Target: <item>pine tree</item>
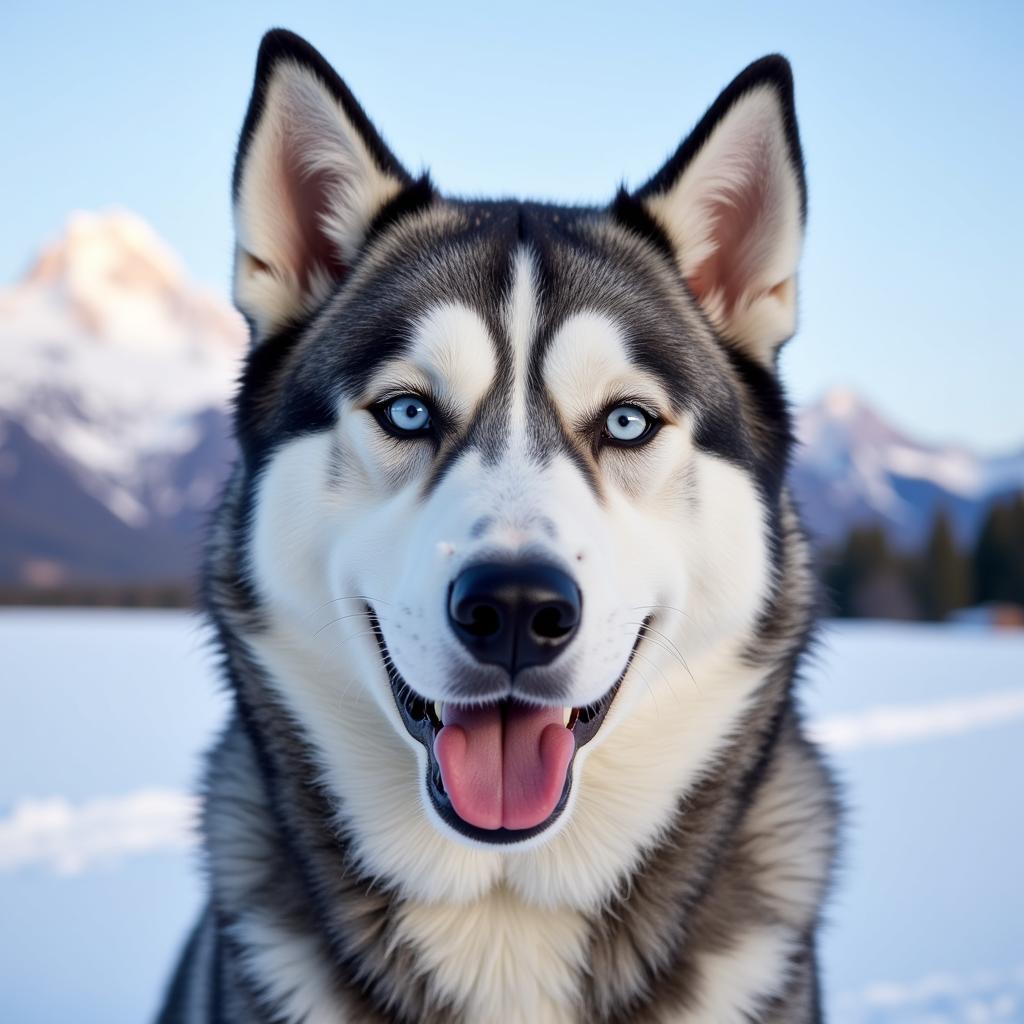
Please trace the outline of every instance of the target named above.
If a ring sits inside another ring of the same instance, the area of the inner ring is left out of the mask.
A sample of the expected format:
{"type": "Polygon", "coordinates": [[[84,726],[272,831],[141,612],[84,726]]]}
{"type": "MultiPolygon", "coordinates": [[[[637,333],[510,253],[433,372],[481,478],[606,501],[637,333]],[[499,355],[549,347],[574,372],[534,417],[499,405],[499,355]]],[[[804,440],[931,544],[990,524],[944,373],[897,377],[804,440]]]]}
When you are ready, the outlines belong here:
{"type": "Polygon", "coordinates": [[[975,598],[979,602],[1012,602],[1024,605],[1024,492],[1010,499],[994,503],[989,510],[976,543],[973,557],[975,598]]]}
{"type": "Polygon", "coordinates": [[[945,510],[940,508],[934,519],[930,535],[922,554],[919,575],[920,599],[925,618],[942,622],[951,612],[969,605],[972,596],[970,562],[967,556],[958,548],[949,518],[945,510]]]}
{"type": "Polygon", "coordinates": [[[841,617],[914,617],[918,613],[906,579],[906,565],[891,551],[884,529],[876,525],[856,527],[849,533],[842,547],[828,558],[824,575],[825,587],[832,600],[835,614],[841,617]]]}

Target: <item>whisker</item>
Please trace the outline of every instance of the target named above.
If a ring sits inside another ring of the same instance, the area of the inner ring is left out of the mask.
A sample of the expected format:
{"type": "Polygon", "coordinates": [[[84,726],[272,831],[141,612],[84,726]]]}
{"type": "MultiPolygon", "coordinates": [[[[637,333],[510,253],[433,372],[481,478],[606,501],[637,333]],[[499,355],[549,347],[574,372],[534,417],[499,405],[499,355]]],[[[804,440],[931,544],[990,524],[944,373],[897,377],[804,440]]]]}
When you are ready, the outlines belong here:
{"type": "Polygon", "coordinates": [[[631,610],[660,609],[672,611],[683,616],[691,621],[695,621],[692,616],[683,610],[677,607],[664,604],[653,604],[649,605],[634,606],[631,610]]]}
{"type": "Polygon", "coordinates": [[[681,616],[697,628],[706,640],[707,632],[706,624],[702,624],[693,616],[678,607],[665,604],[652,604],[650,605],[635,606],[632,610],[642,610],[658,609],[673,612],[681,616]]]}
{"type": "MultiPolygon", "coordinates": [[[[672,685],[670,680],[665,674],[661,667],[649,657],[637,651],[635,656],[643,658],[649,664],[662,676],[662,679],[678,703],[681,702],[678,693],[672,685]]],[[[650,689],[650,683],[642,672],[641,674],[650,689]]],[[[657,702],[655,698],[655,703],[657,708],[657,702]]],[[[654,695],[652,690],[652,698],[654,695]]]]}
{"type": "Polygon", "coordinates": [[[659,665],[651,658],[637,648],[631,653],[631,658],[638,657],[643,657],[659,674],[664,679],[666,679],[665,671],[663,667],[659,665]]]}
{"type": "Polygon", "coordinates": [[[657,710],[660,716],[660,711],[654,690],[648,677],[637,666],[637,671],[640,675],[646,686],[650,694],[657,710]]]}
{"type": "Polygon", "coordinates": [[[307,620],[318,612],[331,605],[346,601],[362,601],[375,607],[378,605],[383,605],[394,606],[389,602],[366,595],[352,595],[335,598],[323,603],[309,612],[306,616],[307,620]]]}
{"type": "MultiPolygon", "coordinates": [[[[700,689],[693,674],[686,661],[678,650],[672,650],[662,641],[644,630],[651,630],[645,625],[640,623],[641,633],[644,639],[668,655],[675,661],[679,663],[689,676],[699,693],[700,689]]],[[[622,624],[622,628],[628,628],[638,625],[634,623],[622,624]]]]}
{"type": "Polygon", "coordinates": [[[365,616],[365,612],[361,611],[344,615],[336,618],[328,622],[317,630],[313,635],[314,638],[318,637],[320,634],[330,627],[338,623],[346,620],[365,616]]]}
{"type": "MultiPolygon", "coordinates": [[[[380,631],[379,624],[370,627],[370,628],[338,638],[334,642],[329,650],[343,651],[344,645],[362,637],[372,636],[380,638],[380,631]]],[[[329,651],[323,651],[319,659],[318,671],[323,671],[329,651]]],[[[346,672],[345,695],[350,690],[353,680],[353,675],[346,672]]],[[[390,654],[383,660],[390,663],[390,654]]],[[[353,616],[345,616],[341,618],[349,618],[353,616]]]]}
{"type": "Polygon", "coordinates": [[[692,682],[696,685],[696,680],[688,664],[682,655],[666,646],[664,642],[653,636],[646,634],[645,639],[669,655],[674,661],[678,662],[690,677],[692,682]]]}
{"type": "Polygon", "coordinates": [[[626,625],[641,627],[649,633],[653,633],[663,638],[664,640],[682,661],[683,656],[676,644],[664,633],[651,626],[646,622],[631,622],[626,625]]]}
{"type": "MultiPolygon", "coordinates": [[[[642,627],[641,634],[644,639],[669,655],[671,659],[675,661],[689,673],[689,669],[681,654],[669,647],[660,637],[647,632],[647,627],[642,627]]],[[[636,624],[627,624],[631,626],[636,624]]]]}

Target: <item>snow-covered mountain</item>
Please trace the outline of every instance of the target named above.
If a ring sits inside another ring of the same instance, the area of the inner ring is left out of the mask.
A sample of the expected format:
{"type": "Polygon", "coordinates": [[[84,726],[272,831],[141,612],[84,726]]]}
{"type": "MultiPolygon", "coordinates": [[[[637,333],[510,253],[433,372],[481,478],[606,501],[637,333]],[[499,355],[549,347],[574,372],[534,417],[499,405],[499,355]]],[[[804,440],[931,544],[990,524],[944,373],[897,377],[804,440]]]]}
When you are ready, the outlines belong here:
{"type": "Polygon", "coordinates": [[[896,546],[909,550],[924,542],[938,508],[945,508],[962,543],[971,540],[988,505],[995,499],[1024,488],[1024,450],[1002,457],[985,457],[959,446],[931,446],[915,441],[886,422],[868,403],[849,390],[833,389],[818,402],[798,411],[797,434],[800,445],[790,479],[813,535],[823,544],[841,540],[853,525],[880,523],[896,546]]]}
{"type": "MultiPolygon", "coordinates": [[[[20,282],[0,291],[0,584],[51,586],[72,582],[149,582],[190,579],[197,565],[202,520],[230,463],[232,451],[225,411],[246,345],[244,324],[225,299],[192,283],[174,255],[144,222],[128,212],[72,215],[61,238],[46,248],[20,282]]],[[[799,415],[800,450],[791,478],[813,533],[825,543],[840,539],[853,524],[881,522],[901,546],[914,546],[925,537],[937,506],[947,507],[963,539],[971,537],[989,499],[1024,486],[1024,451],[1003,459],[981,458],[964,449],[927,447],[901,434],[854,394],[835,390],[799,415]]]]}
{"type": "Polygon", "coordinates": [[[0,580],[54,584],[74,579],[172,578],[189,573],[195,562],[195,524],[211,503],[231,457],[224,411],[246,346],[244,323],[224,299],[193,284],[168,248],[141,219],[127,212],[73,214],[61,238],[44,249],[25,277],[0,293],[0,525],[0,580]]]}

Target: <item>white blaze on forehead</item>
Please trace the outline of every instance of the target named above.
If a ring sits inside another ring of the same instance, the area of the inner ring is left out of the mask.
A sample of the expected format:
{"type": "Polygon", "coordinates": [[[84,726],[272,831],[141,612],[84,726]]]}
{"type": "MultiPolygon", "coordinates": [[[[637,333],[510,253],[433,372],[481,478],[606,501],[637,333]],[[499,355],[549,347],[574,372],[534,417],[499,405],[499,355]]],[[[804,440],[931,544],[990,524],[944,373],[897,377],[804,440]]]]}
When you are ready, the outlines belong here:
{"type": "Polygon", "coordinates": [[[513,433],[518,433],[516,427],[522,428],[526,419],[526,394],[528,379],[530,354],[536,332],[538,303],[539,299],[532,256],[526,248],[520,248],[514,258],[512,285],[506,302],[505,321],[512,352],[512,364],[513,376],[511,406],[513,433]]]}
{"type": "Polygon", "coordinates": [[[495,346],[491,334],[479,313],[460,303],[444,303],[431,308],[414,323],[411,335],[411,343],[401,360],[388,364],[377,376],[372,387],[379,387],[385,380],[405,380],[411,385],[427,387],[466,414],[480,401],[492,385],[496,369],[495,346]]]}
{"type": "Polygon", "coordinates": [[[632,359],[623,332],[611,316],[595,310],[580,312],[568,318],[556,332],[545,356],[543,373],[546,387],[567,420],[572,422],[593,414],[596,407],[622,396],[640,397],[638,390],[667,406],[663,390],[655,378],[637,366],[632,359]]]}

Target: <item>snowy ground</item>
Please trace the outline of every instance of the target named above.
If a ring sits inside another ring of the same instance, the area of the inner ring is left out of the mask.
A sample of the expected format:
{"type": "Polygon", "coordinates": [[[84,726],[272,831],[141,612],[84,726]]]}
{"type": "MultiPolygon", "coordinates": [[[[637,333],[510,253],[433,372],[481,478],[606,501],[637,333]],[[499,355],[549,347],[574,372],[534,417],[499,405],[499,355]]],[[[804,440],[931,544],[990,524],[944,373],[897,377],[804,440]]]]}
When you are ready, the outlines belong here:
{"type": "MultiPolygon", "coordinates": [[[[224,712],[202,633],[191,619],[176,612],[0,611],[0,1020],[30,1024],[72,1019],[79,1024],[135,1024],[151,1016],[177,947],[200,902],[200,882],[186,832],[195,805],[187,794],[198,773],[198,756],[224,712]]],[[[854,624],[833,627],[807,670],[806,705],[847,786],[850,816],[844,868],[830,911],[823,951],[830,1020],[837,1024],[1024,1021],[1024,887],[1020,882],[1024,831],[1020,792],[1024,762],[1024,636],[937,627],[854,624]]]]}

